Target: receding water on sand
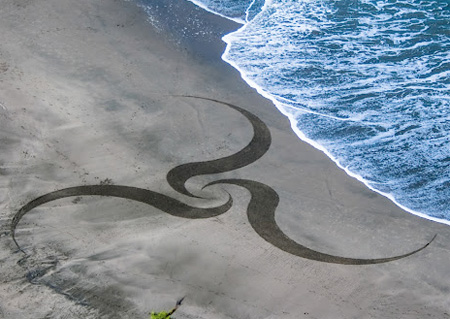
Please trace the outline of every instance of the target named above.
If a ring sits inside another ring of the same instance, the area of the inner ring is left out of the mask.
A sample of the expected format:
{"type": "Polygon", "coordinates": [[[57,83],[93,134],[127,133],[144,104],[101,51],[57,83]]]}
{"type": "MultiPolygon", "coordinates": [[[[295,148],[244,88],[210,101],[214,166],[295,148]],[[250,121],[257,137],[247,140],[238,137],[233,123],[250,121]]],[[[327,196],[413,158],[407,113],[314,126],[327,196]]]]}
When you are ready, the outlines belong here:
{"type": "Polygon", "coordinates": [[[291,119],[292,127],[299,137],[324,152],[349,174],[390,199],[409,212],[450,225],[450,120],[449,109],[450,41],[449,35],[450,4],[444,0],[430,2],[416,1],[384,1],[362,0],[352,2],[332,1],[246,1],[205,0],[193,2],[244,24],[239,30],[223,37],[228,46],[222,58],[240,71],[242,77],[262,95],[272,100],[281,112],[291,119]]]}

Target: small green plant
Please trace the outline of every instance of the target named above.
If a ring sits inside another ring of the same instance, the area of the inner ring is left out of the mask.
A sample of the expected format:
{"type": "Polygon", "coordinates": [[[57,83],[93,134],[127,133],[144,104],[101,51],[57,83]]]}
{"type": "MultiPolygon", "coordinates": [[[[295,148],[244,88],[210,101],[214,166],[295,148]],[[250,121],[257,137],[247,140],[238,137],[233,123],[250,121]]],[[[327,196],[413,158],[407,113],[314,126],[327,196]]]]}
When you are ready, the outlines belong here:
{"type": "Polygon", "coordinates": [[[177,301],[176,305],[172,310],[168,312],[164,311],[158,312],[151,312],[150,317],[150,319],[170,319],[170,317],[181,305],[185,297],[183,297],[177,301]]]}

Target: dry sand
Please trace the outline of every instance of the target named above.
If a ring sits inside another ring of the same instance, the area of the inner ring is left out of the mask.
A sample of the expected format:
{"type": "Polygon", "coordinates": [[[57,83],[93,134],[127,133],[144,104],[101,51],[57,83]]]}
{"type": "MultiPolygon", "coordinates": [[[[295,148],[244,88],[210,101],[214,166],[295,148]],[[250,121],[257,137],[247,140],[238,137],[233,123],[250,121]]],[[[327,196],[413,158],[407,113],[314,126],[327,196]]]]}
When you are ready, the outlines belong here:
{"type": "Polygon", "coordinates": [[[154,5],[169,7],[172,18],[158,14],[148,21],[145,13],[132,2],[108,0],[0,0],[0,318],[146,318],[149,311],[170,308],[178,297],[186,295],[186,301],[174,317],[180,318],[450,318],[450,281],[447,275],[450,266],[450,227],[409,215],[383,197],[371,191],[336,167],[325,155],[300,141],[291,130],[288,122],[272,104],[246,85],[235,70],[219,59],[224,46],[218,39],[238,25],[202,11],[184,0],[154,1],[154,5]],[[279,227],[289,238],[311,249],[335,256],[365,259],[382,258],[407,253],[421,247],[438,234],[430,246],[414,255],[391,262],[373,265],[345,265],[306,259],[284,251],[263,239],[250,225],[246,214],[251,195],[243,187],[223,183],[203,188],[207,183],[227,178],[256,181],[272,188],[280,198],[275,217],[279,227]],[[121,185],[147,189],[196,207],[215,207],[226,203],[228,190],[234,200],[229,212],[210,218],[193,219],[174,216],[144,203],[114,197],[76,196],[56,200],[35,208],[23,217],[16,230],[16,238],[26,255],[14,245],[10,228],[13,217],[23,205],[40,196],[58,190],[83,185],[121,185]],[[273,138],[270,148],[261,158],[241,168],[218,174],[193,177],[186,182],[187,189],[199,197],[186,196],[174,190],[167,182],[166,175],[172,168],[185,163],[219,159],[235,154],[249,143],[253,135],[252,127],[243,114],[223,104],[177,95],[192,95],[216,99],[239,106],[260,118],[268,127],[273,138]]]}

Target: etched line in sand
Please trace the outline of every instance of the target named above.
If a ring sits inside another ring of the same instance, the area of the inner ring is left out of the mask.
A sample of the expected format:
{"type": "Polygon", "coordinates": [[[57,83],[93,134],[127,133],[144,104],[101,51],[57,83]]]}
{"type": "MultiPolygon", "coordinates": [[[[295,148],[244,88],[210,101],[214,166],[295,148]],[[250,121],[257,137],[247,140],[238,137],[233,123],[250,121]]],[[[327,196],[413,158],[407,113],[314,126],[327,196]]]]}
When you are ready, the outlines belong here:
{"type": "MultiPolygon", "coordinates": [[[[319,252],[306,247],[288,238],[278,226],[275,220],[275,212],[279,202],[279,197],[275,190],[268,186],[259,182],[242,179],[221,179],[208,184],[203,187],[218,184],[226,184],[237,185],[245,188],[251,193],[251,199],[247,209],[247,214],[249,222],[258,235],[271,244],[288,253],[311,260],[344,265],[365,265],[383,263],[396,260],[410,256],[426,248],[435,238],[420,248],[408,253],[393,257],[372,259],[349,258],[331,255],[319,252]]],[[[129,199],[147,204],[169,214],[179,217],[193,219],[214,217],[226,212],[231,208],[233,201],[229,193],[227,202],[216,207],[206,208],[199,208],[190,206],[168,196],[149,190],[135,187],[118,185],[89,185],[62,189],[46,194],[31,201],[20,209],[13,218],[11,225],[12,238],[19,250],[26,254],[17,241],[15,234],[18,225],[23,216],[36,207],[62,198],[84,196],[105,196],[129,199]]],[[[177,96],[181,98],[198,99],[224,105],[241,113],[249,121],[253,128],[253,137],[249,144],[235,154],[214,160],[184,164],[178,166],[169,171],[166,178],[171,187],[180,193],[191,197],[200,198],[190,193],[185,187],[185,183],[188,179],[195,176],[228,172],[247,166],[262,157],[267,151],[271,144],[271,135],[267,126],[257,117],[251,113],[235,105],[214,99],[194,96],[177,96]]]]}

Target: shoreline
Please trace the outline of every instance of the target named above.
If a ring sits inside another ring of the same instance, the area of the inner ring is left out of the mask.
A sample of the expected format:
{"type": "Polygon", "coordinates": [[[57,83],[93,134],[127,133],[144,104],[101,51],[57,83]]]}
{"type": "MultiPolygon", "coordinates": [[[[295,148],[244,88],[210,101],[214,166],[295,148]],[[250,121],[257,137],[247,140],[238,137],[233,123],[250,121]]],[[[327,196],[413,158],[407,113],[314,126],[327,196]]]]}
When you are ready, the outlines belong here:
{"type": "MultiPolygon", "coordinates": [[[[231,38],[232,33],[238,32],[243,28],[245,28],[246,22],[235,22],[242,24],[238,29],[227,34],[222,37],[222,41],[226,43],[226,47],[221,57],[222,60],[229,64],[238,71],[241,77],[249,86],[257,91],[263,97],[271,101],[278,111],[288,118],[291,124],[291,127],[299,139],[307,143],[316,149],[320,150],[322,152],[341,169],[345,171],[348,175],[362,183],[371,190],[387,198],[400,208],[406,212],[434,222],[450,225],[450,220],[435,217],[413,210],[398,202],[396,200],[393,194],[380,191],[370,185],[369,182],[360,175],[349,170],[340,164],[338,160],[324,147],[312,139],[306,137],[304,133],[297,128],[296,121],[292,114],[286,112],[279,101],[269,93],[264,90],[264,89],[249,78],[236,63],[226,58],[230,47],[230,42],[233,40],[226,38],[231,38]]],[[[232,18],[227,17],[207,8],[201,4],[194,1],[189,0],[203,9],[220,17],[234,21],[232,18]]],[[[265,10],[264,6],[261,11],[265,10]]]]}
{"type": "Polygon", "coordinates": [[[220,36],[233,25],[185,1],[173,0],[168,8],[179,14],[176,18],[186,37],[178,40],[179,33],[155,29],[147,20],[145,13],[131,2],[82,0],[76,3],[65,0],[50,0],[18,6],[14,2],[5,0],[0,27],[6,40],[0,46],[0,64],[8,65],[7,71],[0,73],[0,102],[8,111],[0,109],[0,131],[2,135],[1,173],[0,256],[2,263],[0,290],[0,314],[7,318],[144,318],[149,311],[170,308],[178,296],[188,295],[177,316],[193,318],[410,318],[427,316],[440,319],[448,315],[448,287],[441,284],[450,264],[448,227],[407,214],[387,199],[371,191],[340,169],[320,151],[299,140],[287,120],[273,105],[244,82],[237,71],[220,59],[220,36]],[[438,237],[423,251],[403,259],[379,265],[352,266],[313,261],[285,252],[261,237],[252,227],[246,214],[251,197],[245,189],[219,185],[204,186],[219,180],[250,180],[271,187],[280,198],[274,217],[279,228],[292,240],[318,252],[350,258],[382,258],[403,254],[423,246],[437,233],[438,237]],[[84,190],[89,185],[133,187],[150,190],[192,206],[206,208],[224,204],[229,193],[234,202],[228,212],[212,218],[193,220],[171,215],[145,204],[109,197],[76,196],[49,203],[30,212],[18,224],[16,238],[30,257],[18,264],[23,257],[12,242],[10,230],[11,219],[23,205],[45,194],[72,187],[84,190]],[[219,104],[176,97],[183,95],[202,96],[239,106],[265,123],[271,133],[271,145],[259,159],[235,170],[216,174],[195,176],[185,182],[187,190],[203,198],[193,198],[174,190],[167,180],[167,172],[180,165],[229,157],[250,144],[254,132],[245,117],[219,104]],[[209,32],[206,36],[193,33],[202,21],[209,21],[209,32]]]}

